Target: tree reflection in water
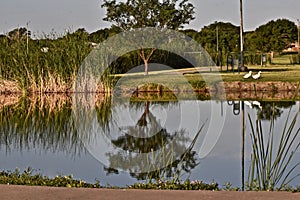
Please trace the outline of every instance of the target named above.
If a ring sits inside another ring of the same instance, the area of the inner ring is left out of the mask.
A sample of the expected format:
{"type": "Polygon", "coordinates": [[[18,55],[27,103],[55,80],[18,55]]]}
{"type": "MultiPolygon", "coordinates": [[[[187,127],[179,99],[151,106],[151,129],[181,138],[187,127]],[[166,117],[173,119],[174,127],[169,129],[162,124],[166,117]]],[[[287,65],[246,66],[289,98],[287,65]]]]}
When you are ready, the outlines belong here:
{"type": "Polygon", "coordinates": [[[276,121],[276,119],[280,118],[281,114],[283,113],[283,109],[289,108],[297,103],[294,101],[285,101],[287,102],[281,101],[283,102],[261,102],[262,107],[261,111],[260,108],[257,112],[258,119],[263,120],[268,120],[268,121],[272,120],[273,117],[276,121]]]}
{"type": "MultiPolygon", "coordinates": [[[[120,128],[120,130],[123,134],[116,139],[112,139],[112,144],[117,148],[121,148],[125,153],[120,152],[114,153],[109,152],[106,154],[109,158],[110,166],[105,168],[107,174],[118,174],[120,170],[128,172],[133,177],[139,180],[143,180],[169,178],[180,178],[182,172],[188,173],[198,165],[197,160],[197,154],[192,149],[199,134],[195,135],[195,139],[193,142],[187,135],[186,130],[182,129],[173,132],[162,125],[161,123],[150,110],[148,107],[157,103],[146,101],[144,105],[145,106],[144,111],[133,126],[128,126],[120,128]],[[141,154],[148,154],[147,159],[141,159],[141,154]],[[161,168],[157,169],[154,165],[156,165],[159,161],[161,168]],[[186,145],[191,142],[190,146],[186,145]],[[173,141],[175,138],[176,142],[173,141]],[[149,170],[144,170],[146,168],[149,170]]],[[[137,109],[144,104],[136,103],[137,109]]],[[[176,106],[177,102],[173,102],[172,104],[176,106]]],[[[168,102],[166,106],[170,106],[170,102],[168,102]]]]}

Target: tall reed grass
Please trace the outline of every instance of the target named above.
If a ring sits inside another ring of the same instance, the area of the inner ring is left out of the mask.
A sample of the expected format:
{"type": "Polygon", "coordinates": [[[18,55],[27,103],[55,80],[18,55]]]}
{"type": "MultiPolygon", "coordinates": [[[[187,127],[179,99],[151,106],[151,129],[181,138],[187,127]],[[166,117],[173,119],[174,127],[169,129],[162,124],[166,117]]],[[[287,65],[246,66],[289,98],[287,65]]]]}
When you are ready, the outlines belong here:
{"type": "Polygon", "coordinates": [[[88,34],[83,31],[77,31],[74,33],[69,33],[59,38],[53,39],[55,34],[54,32],[51,37],[40,39],[30,39],[27,47],[26,37],[11,38],[7,37],[0,37],[0,53],[1,57],[0,64],[0,78],[17,82],[21,89],[26,92],[37,92],[41,93],[50,92],[68,92],[72,87],[76,74],[84,59],[92,49],[92,47],[88,41],[88,34]],[[43,51],[44,47],[48,48],[47,51],[43,51]]]}
{"type": "Polygon", "coordinates": [[[278,190],[283,190],[296,178],[300,176],[300,174],[295,174],[296,169],[300,164],[299,160],[296,164],[291,164],[294,160],[295,154],[299,149],[300,146],[299,137],[300,128],[296,126],[298,114],[291,118],[291,110],[290,110],[281,133],[276,127],[275,129],[275,116],[273,111],[273,113],[268,133],[265,133],[262,125],[261,120],[256,120],[255,125],[249,114],[248,117],[250,122],[251,130],[250,136],[251,136],[252,147],[251,162],[248,175],[248,183],[246,183],[247,190],[271,190],[269,191],[278,190]],[[276,136],[280,136],[278,145],[275,141],[276,136]]]}

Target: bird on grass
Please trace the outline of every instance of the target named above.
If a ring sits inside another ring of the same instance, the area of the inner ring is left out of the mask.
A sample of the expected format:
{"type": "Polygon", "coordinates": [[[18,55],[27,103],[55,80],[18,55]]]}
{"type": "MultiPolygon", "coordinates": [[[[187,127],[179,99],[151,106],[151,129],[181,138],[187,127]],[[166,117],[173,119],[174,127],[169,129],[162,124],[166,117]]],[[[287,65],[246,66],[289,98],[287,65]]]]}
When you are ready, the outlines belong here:
{"type": "Polygon", "coordinates": [[[249,71],[248,73],[243,76],[243,78],[247,79],[247,78],[251,77],[252,73],[252,71],[249,71]]]}
{"type": "Polygon", "coordinates": [[[49,47],[42,47],[41,50],[43,53],[47,53],[49,51],[49,47]]]}
{"type": "Polygon", "coordinates": [[[255,79],[259,79],[261,75],[261,71],[259,71],[258,74],[252,75],[252,78],[255,79]]]}

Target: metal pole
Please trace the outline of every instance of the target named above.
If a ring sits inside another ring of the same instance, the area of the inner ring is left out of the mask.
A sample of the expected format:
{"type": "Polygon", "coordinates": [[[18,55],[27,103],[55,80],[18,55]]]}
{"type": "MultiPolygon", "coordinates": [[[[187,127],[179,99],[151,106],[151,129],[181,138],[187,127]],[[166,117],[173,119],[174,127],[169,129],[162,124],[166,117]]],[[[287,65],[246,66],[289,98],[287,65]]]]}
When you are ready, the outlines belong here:
{"type": "Polygon", "coordinates": [[[217,50],[216,48],[217,55],[216,53],[217,57],[216,55],[217,59],[216,61],[218,64],[219,66],[219,39],[218,26],[216,28],[216,33],[217,39],[216,37],[217,41],[217,50]]]}
{"type": "Polygon", "coordinates": [[[298,54],[300,54],[300,20],[298,19],[297,18],[298,26],[298,54]]]}
{"type": "Polygon", "coordinates": [[[245,179],[245,168],[244,170],[245,166],[245,116],[244,101],[242,101],[242,191],[244,191],[245,187],[244,181],[245,179]]]}
{"type": "Polygon", "coordinates": [[[243,2],[244,1],[240,0],[240,46],[241,56],[240,54],[241,58],[241,67],[240,65],[241,70],[244,70],[244,49],[243,44],[244,46],[243,31],[243,2]]]}
{"type": "Polygon", "coordinates": [[[29,27],[29,22],[27,22],[26,25],[26,50],[28,55],[29,47],[28,49],[29,43],[29,29],[28,31],[29,27]]]}
{"type": "Polygon", "coordinates": [[[216,33],[217,45],[217,49],[216,50],[218,54],[219,48],[219,42],[218,29],[218,25],[216,28],[216,33]]]}

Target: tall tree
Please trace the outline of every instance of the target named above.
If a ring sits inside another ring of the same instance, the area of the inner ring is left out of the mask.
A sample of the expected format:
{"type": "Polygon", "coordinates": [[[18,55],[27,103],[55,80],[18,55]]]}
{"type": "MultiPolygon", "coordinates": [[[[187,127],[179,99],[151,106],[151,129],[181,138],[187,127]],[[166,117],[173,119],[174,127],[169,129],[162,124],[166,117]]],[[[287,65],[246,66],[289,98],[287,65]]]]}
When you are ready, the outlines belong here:
{"type": "Polygon", "coordinates": [[[251,50],[258,50],[264,52],[268,52],[272,51],[281,52],[288,45],[293,42],[297,41],[297,27],[295,23],[289,20],[285,19],[277,19],[276,21],[272,20],[270,21],[266,24],[262,25],[259,27],[253,32],[248,34],[245,47],[246,47],[248,51],[251,50]]]}
{"type": "MultiPolygon", "coordinates": [[[[125,31],[131,30],[137,28],[153,27],[162,29],[164,28],[176,30],[183,28],[183,25],[187,24],[194,19],[194,6],[186,0],[128,0],[125,2],[118,2],[115,0],[104,0],[104,2],[101,6],[102,8],[106,8],[106,17],[102,19],[109,22],[125,31]]],[[[140,52],[139,54],[144,63],[145,67],[145,75],[149,74],[148,73],[148,64],[156,48],[146,49],[140,46],[140,52]]]]}

